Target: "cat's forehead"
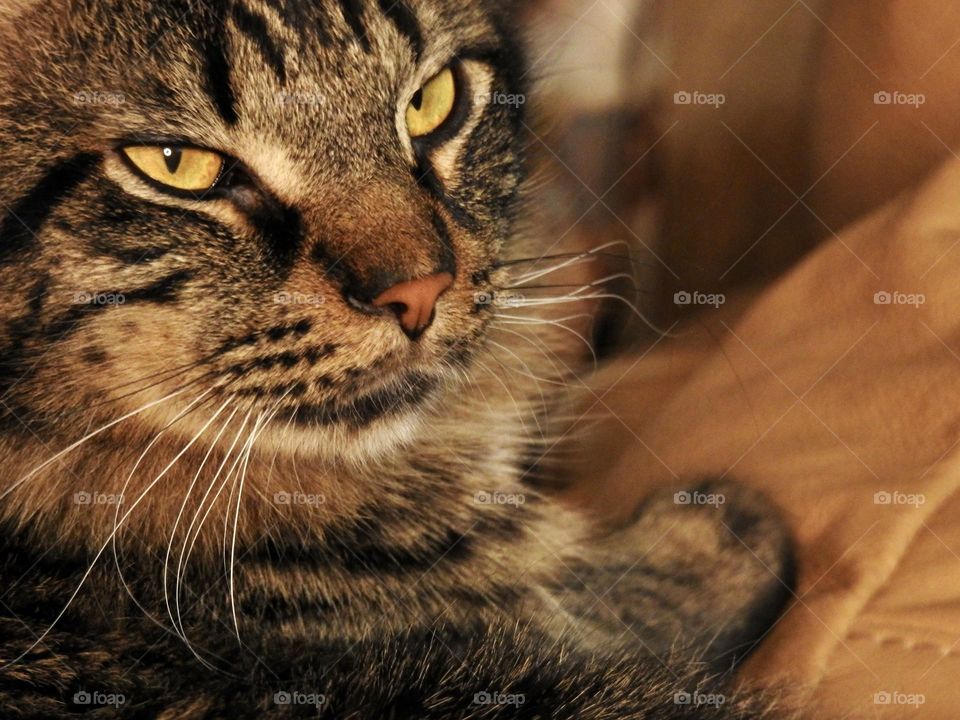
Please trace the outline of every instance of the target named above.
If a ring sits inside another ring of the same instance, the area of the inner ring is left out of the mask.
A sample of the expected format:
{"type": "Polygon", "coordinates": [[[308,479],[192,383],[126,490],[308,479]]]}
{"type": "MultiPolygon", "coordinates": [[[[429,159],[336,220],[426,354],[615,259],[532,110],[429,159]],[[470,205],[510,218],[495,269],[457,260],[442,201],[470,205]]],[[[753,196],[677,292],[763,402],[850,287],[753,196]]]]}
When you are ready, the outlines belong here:
{"type": "Polygon", "coordinates": [[[224,51],[237,77],[255,80],[269,70],[282,84],[320,78],[329,86],[348,85],[359,75],[387,74],[408,69],[409,65],[431,64],[462,50],[496,43],[498,32],[493,20],[496,4],[479,0],[88,0],[65,34],[85,50],[96,48],[102,52],[89,55],[91,62],[122,57],[124,71],[136,71],[135,63],[149,61],[159,68],[179,63],[191,65],[199,53],[206,62],[214,44],[224,51]]]}
{"type": "Polygon", "coordinates": [[[302,141],[305,135],[336,136],[340,145],[354,143],[368,146],[393,132],[395,106],[455,56],[497,46],[500,40],[489,2],[474,0],[95,0],[72,4],[71,17],[52,39],[69,57],[59,82],[105,106],[96,109],[102,133],[161,137],[188,136],[217,146],[235,138],[238,125],[262,137],[302,141]]]}

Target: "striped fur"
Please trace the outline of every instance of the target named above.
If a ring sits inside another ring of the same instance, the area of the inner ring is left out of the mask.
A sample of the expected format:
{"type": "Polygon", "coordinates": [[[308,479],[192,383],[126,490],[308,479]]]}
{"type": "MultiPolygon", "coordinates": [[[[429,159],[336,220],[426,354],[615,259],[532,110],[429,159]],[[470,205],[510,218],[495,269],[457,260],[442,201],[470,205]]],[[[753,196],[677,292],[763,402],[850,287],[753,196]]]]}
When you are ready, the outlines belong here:
{"type": "Polygon", "coordinates": [[[726,672],[776,617],[789,579],[789,544],[764,501],[731,485],[701,488],[729,498],[723,507],[677,507],[668,496],[652,498],[631,527],[604,534],[527,482],[560,435],[573,377],[586,368],[583,350],[563,319],[591,304],[503,306],[483,299],[518,288],[565,257],[528,264],[551,243],[532,228],[525,189],[528,137],[522,106],[488,100],[529,92],[508,3],[486,0],[33,0],[0,17],[0,213],[0,524],[0,575],[0,708],[4,717],[121,717],[532,718],[761,717],[768,698],[722,696],[726,672]],[[167,192],[135,175],[117,151],[123,145],[177,141],[214,149],[229,157],[229,184],[198,198],[167,192]],[[442,271],[456,276],[428,332],[414,343],[390,319],[351,302],[402,280],[442,271]],[[403,109],[419,86],[452,61],[462,82],[456,125],[430,143],[413,143],[402,132],[403,109]],[[683,693],[725,699],[711,704],[676,701],[683,693]]]}

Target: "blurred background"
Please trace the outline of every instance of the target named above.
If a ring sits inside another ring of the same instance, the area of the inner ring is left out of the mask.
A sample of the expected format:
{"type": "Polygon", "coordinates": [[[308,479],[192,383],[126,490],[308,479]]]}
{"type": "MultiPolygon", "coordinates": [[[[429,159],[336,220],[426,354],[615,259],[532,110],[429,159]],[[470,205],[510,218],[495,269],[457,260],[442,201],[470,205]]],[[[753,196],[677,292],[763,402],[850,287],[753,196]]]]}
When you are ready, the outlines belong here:
{"type": "Polygon", "coordinates": [[[956,718],[960,654],[960,418],[955,398],[960,394],[960,121],[960,0],[543,0],[525,5],[523,24],[532,37],[533,74],[539,79],[532,142],[542,161],[546,237],[567,250],[619,243],[592,266],[593,277],[628,274],[617,288],[662,335],[635,317],[623,302],[606,299],[591,331],[600,351],[621,356],[592,378],[587,408],[603,416],[598,425],[578,421],[557,467],[571,473],[572,501],[614,521],[626,521],[646,492],[658,487],[686,487],[695,479],[722,477],[759,488],[781,509],[796,543],[799,574],[795,602],[741,674],[797,693],[813,718],[956,718]],[[922,294],[918,307],[892,307],[886,291],[897,288],[922,294]],[[886,500],[891,489],[924,499],[914,507],[892,508],[886,500]]]}
{"type": "MultiPolygon", "coordinates": [[[[638,290],[622,283],[616,290],[633,298],[651,323],[664,330],[694,313],[706,323],[720,293],[728,317],[825,239],[919,181],[960,144],[960,95],[953,89],[960,75],[960,2],[940,0],[541,0],[525,4],[523,23],[532,41],[532,75],[538,82],[535,146],[548,166],[548,203],[558,227],[551,231],[563,248],[618,241],[630,248],[633,262],[625,265],[608,256],[597,272],[629,271],[638,280],[638,290]]],[[[593,331],[601,351],[648,344],[656,336],[621,303],[608,302],[593,331]]]]}

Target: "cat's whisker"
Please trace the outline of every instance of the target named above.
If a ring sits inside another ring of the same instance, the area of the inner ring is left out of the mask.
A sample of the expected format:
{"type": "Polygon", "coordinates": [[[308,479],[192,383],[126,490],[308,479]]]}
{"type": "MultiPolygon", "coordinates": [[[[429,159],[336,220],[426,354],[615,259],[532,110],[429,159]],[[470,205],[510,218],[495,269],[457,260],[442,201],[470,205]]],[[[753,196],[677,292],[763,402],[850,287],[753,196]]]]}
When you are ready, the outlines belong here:
{"type": "MultiPolygon", "coordinates": [[[[127,583],[120,563],[116,540],[121,526],[119,519],[123,504],[123,499],[134,476],[145,458],[171,427],[192,412],[193,408],[202,406],[200,402],[214,391],[210,388],[193,401],[177,416],[151,439],[136,461],[119,493],[119,499],[114,514],[113,528],[111,534],[111,545],[114,562],[121,585],[131,599],[149,620],[163,627],[162,623],[155,619],[152,614],[143,607],[136,598],[127,583]]],[[[200,431],[174,458],[160,473],[151,485],[156,485],[177,462],[192,446],[226,405],[225,402],[211,420],[206,423],[200,431]]]]}
{"type": "Polygon", "coordinates": [[[551,265],[543,269],[528,273],[515,277],[507,277],[511,284],[511,288],[519,289],[527,284],[535,281],[559,271],[572,269],[595,262],[598,258],[580,255],[573,257],[563,262],[551,265]]]}
{"type": "MultiPolygon", "coordinates": [[[[236,540],[238,531],[240,507],[250,454],[259,429],[267,413],[263,412],[256,418],[247,441],[240,454],[242,458],[237,480],[233,483],[234,487],[231,491],[231,501],[235,488],[237,497],[235,505],[233,524],[233,530],[230,548],[229,567],[227,572],[228,582],[228,592],[231,615],[238,644],[242,647],[235,597],[235,578],[236,540]]],[[[226,553],[226,537],[227,521],[230,515],[229,508],[230,499],[228,501],[227,510],[224,514],[224,549],[226,553]]]]}
{"type": "Polygon", "coordinates": [[[552,366],[557,378],[562,379],[543,379],[543,381],[561,387],[568,387],[569,383],[561,378],[575,374],[570,368],[566,368],[566,372],[561,372],[553,358],[548,354],[549,348],[543,341],[538,338],[539,346],[535,339],[517,331],[498,325],[493,328],[497,331],[513,335],[525,341],[533,346],[552,366]]]}
{"type": "Polygon", "coordinates": [[[592,345],[584,336],[573,329],[563,324],[563,322],[584,318],[593,319],[592,315],[588,314],[580,314],[557,319],[535,318],[537,317],[514,316],[497,313],[493,315],[495,316],[501,324],[534,325],[545,325],[557,327],[571,334],[583,343],[590,353],[592,357],[594,368],[599,364],[599,360],[592,345]]]}
{"type": "Polygon", "coordinates": [[[582,295],[574,297],[564,297],[552,299],[537,299],[529,301],[519,301],[518,305],[522,307],[556,304],[566,304],[572,302],[579,302],[591,300],[614,300],[627,306],[631,313],[643,322],[647,327],[660,336],[668,336],[669,332],[657,326],[643,314],[636,304],[616,293],[596,293],[591,295],[582,295]]]}
{"type": "MultiPolygon", "coordinates": [[[[540,398],[540,402],[544,416],[547,414],[548,408],[546,398],[540,383],[552,384],[551,380],[547,378],[541,378],[534,374],[529,365],[516,352],[492,339],[488,339],[489,343],[494,346],[505,352],[512,357],[524,368],[525,372],[522,372],[507,366],[498,359],[494,358],[503,368],[509,372],[516,373],[522,376],[533,380],[540,398]]],[[[540,428],[539,420],[537,420],[538,428],[542,437],[542,428],[540,428]]],[[[536,420],[536,414],[534,416],[536,420]]]]}
{"type": "Polygon", "coordinates": [[[276,401],[272,410],[262,413],[256,420],[248,442],[239,479],[239,485],[235,507],[232,538],[231,542],[229,576],[229,593],[231,612],[238,643],[243,646],[241,638],[236,608],[235,593],[235,580],[236,544],[238,531],[240,510],[247,473],[250,456],[255,442],[276,415],[284,399],[293,391],[291,387],[276,401]]]}
{"type": "MultiPolygon", "coordinates": [[[[522,372],[513,367],[509,366],[495,356],[491,355],[491,357],[508,376],[518,375],[524,377],[534,380],[536,391],[540,398],[540,405],[546,412],[546,403],[545,396],[538,380],[530,374],[522,372]]],[[[542,439],[544,436],[544,430],[541,424],[539,415],[534,411],[529,413],[536,427],[537,435],[542,439]]],[[[490,343],[502,348],[504,347],[490,340],[490,343]]]]}
{"type": "MultiPolygon", "coordinates": [[[[498,287],[497,291],[523,290],[526,292],[535,291],[558,290],[565,290],[570,292],[584,288],[589,288],[591,285],[584,285],[577,283],[572,283],[568,284],[553,284],[533,285],[513,286],[507,285],[498,287]]],[[[645,294],[649,295],[655,292],[650,289],[645,289],[638,286],[634,281],[632,290],[635,294],[640,295],[645,294]]]]}
{"type": "Polygon", "coordinates": [[[472,373],[464,376],[464,385],[468,387],[473,387],[477,391],[489,410],[492,412],[496,412],[493,405],[490,401],[477,378],[472,373]]]}
{"type": "Polygon", "coordinates": [[[227,450],[195,512],[186,532],[178,561],[174,586],[174,604],[181,636],[193,654],[199,658],[186,634],[181,611],[181,590],[184,574],[195,544],[205,522],[237,463],[232,466],[217,492],[211,500],[202,519],[200,517],[209,498],[244,431],[248,421],[253,411],[249,409],[246,413],[236,434],[230,446],[227,450]]]}
{"type": "MultiPolygon", "coordinates": [[[[265,485],[267,489],[271,486],[273,479],[277,459],[281,451],[281,446],[277,442],[265,480],[265,485]]],[[[296,417],[297,409],[295,406],[291,411],[284,428],[282,435],[285,435],[291,426],[296,417]]]]}
{"type": "MultiPolygon", "coordinates": [[[[171,607],[168,579],[170,559],[177,531],[180,525],[185,509],[202,472],[222,437],[240,408],[234,407],[212,441],[196,471],[186,492],[173,526],[164,560],[162,575],[163,595],[168,615],[173,626],[179,635],[185,640],[182,631],[178,626],[171,607]]],[[[228,403],[233,401],[236,396],[230,396],[227,401],[228,403]]]]}
{"type": "MultiPolygon", "coordinates": [[[[198,363],[193,366],[162,378],[150,384],[131,391],[117,397],[110,398],[94,404],[88,407],[88,409],[94,409],[115,403],[140,394],[171,381],[181,375],[184,375],[202,363],[198,363]]],[[[179,387],[184,389],[194,385],[217,374],[216,370],[210,370],[200,375],[179,387]]]]}
{"type": "MultiPolygon", "coordinates": [[[[87,569],[81,577],[76,587],[67,600],[64,606],[51,623],[21,655],[1,666],[0,671],[17,663],[29,654],[42,643],[67,612],[80,592],[102,556],[111,545],[117,532],[161,479],[159,476],[145,488],[123,516],[114,522],[114,527],[109,536],[96,553],[87,569]]],[[[203,396],[189,404],[188,408],[193,407],[203,396]]]]}
{"type": "Polygon", "coordinates": [[[628,273],[619,272],[609,275],[586,284],[572,294],[577,294],[591,288],[599,287],[620,280],[625,280],[629,282],[633,290],[639,292],[638,284],[635,277],[628,273]]]}
{"type": "Polygon", "coordinates": [[[515,282],[522,283],[529,282],[544,276],[579,263],[584,260],[590,260],[603,256],[607,249],[621,245],[629,248],[629,244],[624,241],[612,241],[584,252],[553,256],[544,256],[540,258],[510,260],[499,263],[498,270],[518,264],[544,262],[550,260],[562,260],[555,265],[539,270],[531,270],[517,277],[515,282]]]}
{"type": "Polygon", "coordinates": [[[129,419],[183,394],[188,388],[182,388],[160,399],[147,403],[139,408],[126,414],[121,417],[106,424],[82,437],[39,465],[15,482],[0,494],[0,500],[2,500],[24,483],[28,481],[44,469],[61,458],[80,447],[95,437],[129,419]]]}
{"type": "Polygon", "coordinates": [[[589,290],[599,288],[608,283],[623,279],[629,280],[634,290],[639,291],[635,278],[628,273],[616,273],[585,284],[575,285],[536,286],[530,287],[522,284],[500,288],[502,290],[522,290],[552,288],[563,288],[572,287],[577,289],[568,292],[567,294],[554,299],[548,298],[534,298],[530,300],[520,297],[512,299],[512,304],[519,306],[555,300],[572,299],[588,299],[581,294],[589,290]]]}
{"type": "MultiPolygon", "coordinates": [[[[529,428],[525,419],[526,414],[522,410],[520,404],[513,393],[508,386],[499,375],[478,359],[477,366],[492,376],[504,389],[514,407],[519,421],[523,430],[528,437],[532,436],[529,428]]],[[[534,419],[536,422],[535,414],[534,419]]]]}
{"type": "Polygon", "coordinates": [[[146,375],[136,379],[105,388],[101,391],[105,394],[124,389],[133,385],[162,376],[174,376],[179,373],[186,372],[207,362],[215,356],[211,355],[182,365],[169,368],[146,375]]]}

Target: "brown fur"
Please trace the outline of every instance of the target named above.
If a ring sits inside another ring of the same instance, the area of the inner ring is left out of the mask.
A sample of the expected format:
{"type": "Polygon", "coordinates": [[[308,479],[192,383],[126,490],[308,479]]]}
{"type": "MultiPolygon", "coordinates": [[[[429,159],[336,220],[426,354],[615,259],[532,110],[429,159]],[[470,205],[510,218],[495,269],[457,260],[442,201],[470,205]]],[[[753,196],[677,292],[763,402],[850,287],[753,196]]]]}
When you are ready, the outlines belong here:
{"type": "MultiPolygon", "coordinates": [[[[533,247],[519,225],[526,137],[521,109],[479,99],[492,88],[525,93],[523,61],[498,2],[410,1],[424,44],[419,58],[411,26],[374,1],[84,2],[35,4],[6,22],[11,44],[0,95],[0,205],[7,209],[0,227],[0,398],[5,577],[27,579],[4,615],[0,659],[28,677],[0,676],[0,698],[17,714],[69,712],[76,687],[126,687],[156,717],[260,716],[277,681],[257,674],[268,665],[339,698],[333,717],[486,717],[498,710],[472,706],[469,679],[449,680],[450,664],[434,643],[457,645],[501,688],[517,683],[544,696],[523,711],[592,718],[645,716],[664,672],[651,661],[678,648],[677,670],[694,685],[705,682],[692,657],[728,665],[778,608],[783,590],[752,557],[778,569],[787,562],[784,538],[762,503],[748,495],[725,515],[697,507],[686,512],[701,538],[715,533],[684,592],[702,593],[711,566],[732,592],[717,594],[706,622],[699,602],[686,602],[668,619],[649,577],[622,582],[668,528],[664,506],[613,545],[589,548],[587,523],[536,492],[525,481],[563,427],[561,389],[582,369],[583,352],[562,321],[579,302],[545,308],[524,296],[517,308],[483,299],[499,292],[535,293],[533,247]],[[216,150],[237,162],[239,184],[205,197],[177,197],[142,180],[121,160],[120,146],[172,138],[216,150]],[[439,147],[415,147],[403,132],[402,111],[415,89],[457,54],[468,82],[462,131],[439,147]],[[392,284],[440,271],[456,275],[427,334],[413,343],[389,313],[375,313],[356,301],[392,284]],[[632,611],[618,623],[583,601],[617,585],[636,589],[616,601],[632,611]],[[556,665],[539,679],[533,659],[556,642],[556,665]],[[597,583],[573,589],[563,576],[572,565],[597,583]],[[213,679],[194,687],[189,680],[201,661],[214,669],[213,679]],[[45,663],[62,655],[76,667],[59,677],[45,663]],[[717,617],[735,628],[711,647],[717,617]],[[517,666],[497,679],[504,653],[514,653],[517,666]],[[626,626],[648,650],[616,640],[626,626]],[[585,704],[582,688],[600,684],[602,696],[585,704]],[[563,610],[557,586],[573,593],[571,609],[563,610]],[[130,663],[141,666],[137,681],[125,676],[130,663]],[[740,545],[721,529],[739,526],[740,545]],[[430,705],[442,694],[448,710],[430,705]]],[[[681,537],[662,546],[661,576],[692,556],[681,537]]],[[[660,693],[657,712],[688,712],[660,693]]],[[[728,712],[748,713],[747,700],[728,712]]]]}

